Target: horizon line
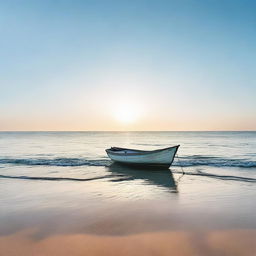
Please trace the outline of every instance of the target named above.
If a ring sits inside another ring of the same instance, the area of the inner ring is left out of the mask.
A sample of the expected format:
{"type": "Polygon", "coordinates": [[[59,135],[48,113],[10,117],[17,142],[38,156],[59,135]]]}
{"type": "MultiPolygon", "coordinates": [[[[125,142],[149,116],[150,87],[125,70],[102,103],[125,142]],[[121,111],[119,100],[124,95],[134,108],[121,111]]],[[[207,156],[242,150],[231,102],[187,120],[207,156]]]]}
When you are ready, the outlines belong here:
{"type": "Polygon", "coordinates": [[[0,132],[256,132],[256,130],[3,130],[1,131],[0,129],[0,132]]]}

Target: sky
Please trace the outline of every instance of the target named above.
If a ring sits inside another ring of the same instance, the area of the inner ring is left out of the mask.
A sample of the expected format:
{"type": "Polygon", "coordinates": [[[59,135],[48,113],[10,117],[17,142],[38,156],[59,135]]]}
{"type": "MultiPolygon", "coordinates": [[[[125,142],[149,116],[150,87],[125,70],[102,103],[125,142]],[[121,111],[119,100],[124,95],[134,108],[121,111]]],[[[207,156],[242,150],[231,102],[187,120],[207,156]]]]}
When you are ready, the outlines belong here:
{"type": "Polygon", "coordinates": [[[256,1],[240,0],[173,0],[145,0],[113,1],[109,0],[31,1],[0,1],[0,131],[35,131],[118,130],[147,130],[151,131],[182,130],[256,130],[256,1]]]}

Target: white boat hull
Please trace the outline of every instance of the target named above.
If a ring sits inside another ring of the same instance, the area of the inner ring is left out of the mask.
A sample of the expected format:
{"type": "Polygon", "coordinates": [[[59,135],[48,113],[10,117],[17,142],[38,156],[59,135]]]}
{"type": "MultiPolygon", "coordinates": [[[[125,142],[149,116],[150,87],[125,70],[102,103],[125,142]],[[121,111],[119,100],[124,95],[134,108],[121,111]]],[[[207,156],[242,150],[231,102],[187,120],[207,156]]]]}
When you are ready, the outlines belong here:
{"type": "Polygon", "coordinates": [[[110,149],[107,149],[106,151],[110,159],[116,162],[128,164],[144,165],[157,166],[162,166],[169,167],[172,163],[174,159],[176,153],[178,149],[179,145],[177,146],[176,146],[159,150],[148,151],[144,151],[127,149],[121,149],[118,151],[114,151],[110,149]]]}

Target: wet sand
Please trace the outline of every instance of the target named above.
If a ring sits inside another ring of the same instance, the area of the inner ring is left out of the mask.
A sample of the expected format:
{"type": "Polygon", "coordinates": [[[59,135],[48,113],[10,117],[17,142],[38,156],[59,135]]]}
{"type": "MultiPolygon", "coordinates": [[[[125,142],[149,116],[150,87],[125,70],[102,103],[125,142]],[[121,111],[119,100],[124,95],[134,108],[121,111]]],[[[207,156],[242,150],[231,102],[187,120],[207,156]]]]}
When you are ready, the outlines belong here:
{"type": "Polygon", "coordinates": [[[49,255],[61,256],[96,255],[161,255],[198,256],[212,255],[225,256],[229,255],[236,256],[252,256],[256,255],[256,243],[255,245],[256,230],[219,230],[208,232],[190,232],[182,231],[146,233],[124,236],[101,236],[81,234],[55,235],[40,239],[33,237],[36,231],[30,230],[25,230],[8,236],[0,237],[0,246],[1,250],[0,255],[12,255],[29,256],[36,255],[40,256],[49,255]]]}
{"type": "Polygon", "coordinates": [[[0,227],[0,256],[7,256],[44,256],[53,255],[58,256],[75,255],[146,255],[213,256],[230,256],[256,256],[256,228],[252,217],[247,220],[239,219],[241,212],[236,213],[226,212],[225,216],[222,211],[210,209],[190,209],[179,205],[173,200],[171,205],[169,200],[137,200],[136,202],[102,203],[97,202],[95,206],[94,202],[86,201],[86,205],[73,209],[63,208],[57,210],[48,206],[44,209],[33,209],[16,212],[1,219],[0,227]]]}

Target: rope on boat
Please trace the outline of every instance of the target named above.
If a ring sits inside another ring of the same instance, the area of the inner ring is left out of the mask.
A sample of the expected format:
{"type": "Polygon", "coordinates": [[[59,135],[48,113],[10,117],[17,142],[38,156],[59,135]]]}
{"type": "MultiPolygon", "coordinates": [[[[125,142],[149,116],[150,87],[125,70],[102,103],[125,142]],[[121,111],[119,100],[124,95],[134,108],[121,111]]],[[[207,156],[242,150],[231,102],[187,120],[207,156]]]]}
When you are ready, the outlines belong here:
{"type": "Polygon", "coordinates": [[[176,154],[177,156],[178,161],[180,168],[181,166],[182,173],[184,176],[185,172],[181,164],[178,154],[176,154]]]}

